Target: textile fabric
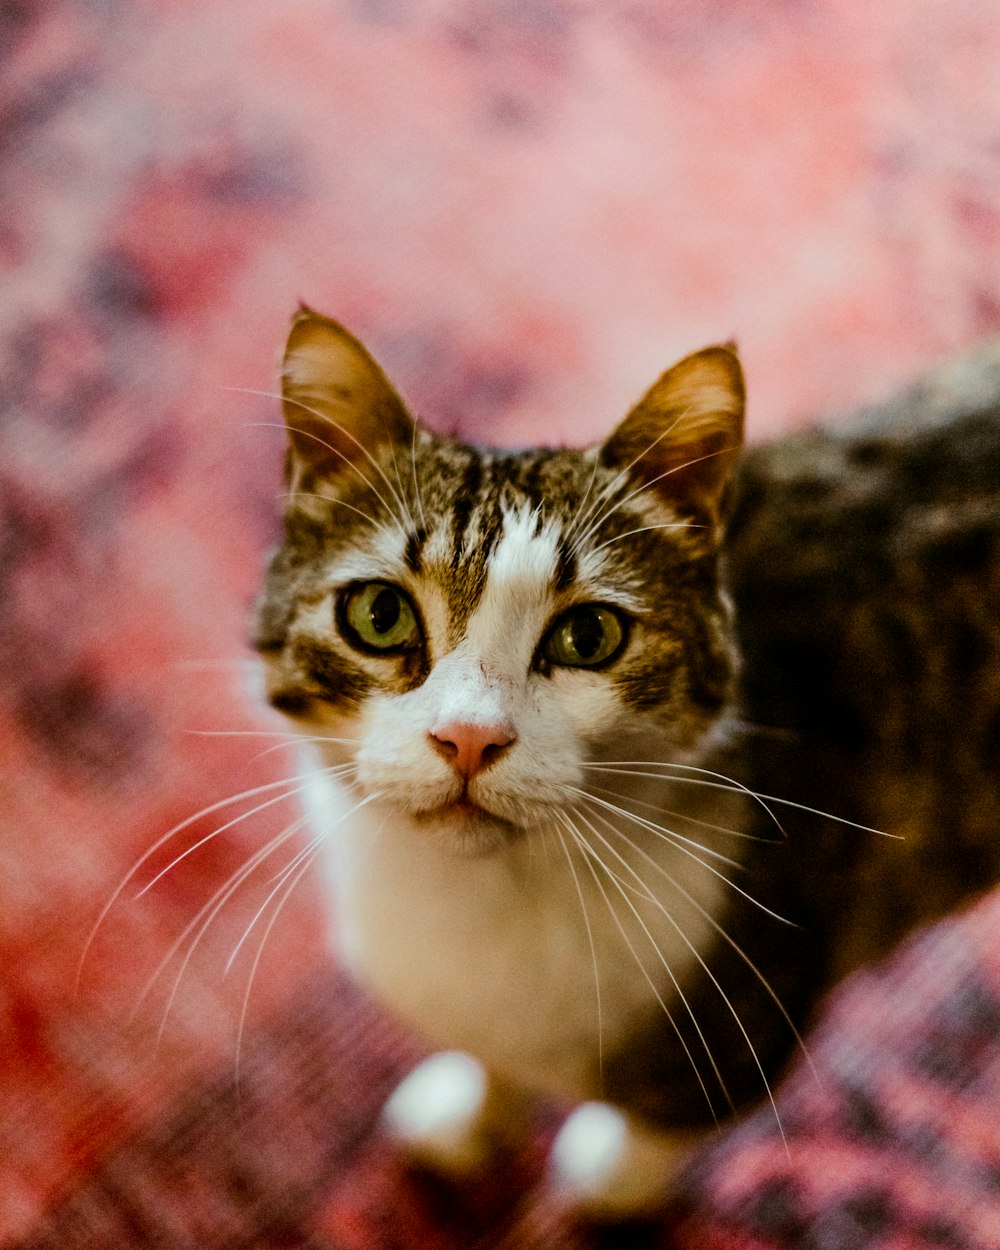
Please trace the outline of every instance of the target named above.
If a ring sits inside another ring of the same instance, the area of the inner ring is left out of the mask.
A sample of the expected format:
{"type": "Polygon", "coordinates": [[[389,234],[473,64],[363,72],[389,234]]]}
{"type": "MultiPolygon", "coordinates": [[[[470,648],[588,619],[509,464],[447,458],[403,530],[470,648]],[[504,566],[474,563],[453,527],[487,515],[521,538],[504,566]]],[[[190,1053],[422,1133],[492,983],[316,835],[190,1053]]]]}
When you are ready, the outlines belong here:
{"type": "Polygon", "coordinates": [[[1000,7],[988,0],[716,4],[487,0],[5,0],[0,18],[0,1244],[13,1250],[155,1247],[199,1250],[643,1246],[730,1250],[988,1250],[1000,1246],[1000,901],[990,897],[841,987],[776,1096],[781,1124],[768,1106],[695,1157],[671,1208],[652,1225],[599,1230],[566,1219],[544,1190],[544,1150],[567,1107],[541,1106],[519,1152],[476,1186],[447,1186],[407,1173],[381,1130],[377,1113],[392,1085],[424,1052],[336,969],[319,871],[305,868],[285,727],[260,708],[246,638],[262,562],[278,531],[283,437],[273,392],[283,332],[299,298],[343,320],[366,341],[427,423],[487,442],[583,442],[604,434],[659,372],[686,351],[736,335],[749,376],[751,437],[759,438],[887,395],[929,364],[1000,330],[1000,7]],[[234,874],[287,828],[289,836],[244,879],[234,874]]]}

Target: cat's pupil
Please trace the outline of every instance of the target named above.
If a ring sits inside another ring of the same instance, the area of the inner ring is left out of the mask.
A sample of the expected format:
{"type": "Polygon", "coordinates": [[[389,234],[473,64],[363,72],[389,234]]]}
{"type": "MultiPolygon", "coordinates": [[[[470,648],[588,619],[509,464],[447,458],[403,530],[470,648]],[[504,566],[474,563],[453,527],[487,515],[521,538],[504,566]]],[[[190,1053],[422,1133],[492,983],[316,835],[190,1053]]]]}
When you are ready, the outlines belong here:
{"type": "Polygon", "coordinates": [[[401,605],[399,595],[394,591],[388,588],[384,588],[375,596],[370,608],[370,620],[375,631],[379,634],[385,634],[391,631],[399,621],[401,605]]]}
{"type": "Polygon", "coordinates": [[[597,653],[604,639],[604,625],[598,615],[592,612],[580,612],[571,619],[570,630],[572,645],[581,659],[588,660],[597,653]]]}

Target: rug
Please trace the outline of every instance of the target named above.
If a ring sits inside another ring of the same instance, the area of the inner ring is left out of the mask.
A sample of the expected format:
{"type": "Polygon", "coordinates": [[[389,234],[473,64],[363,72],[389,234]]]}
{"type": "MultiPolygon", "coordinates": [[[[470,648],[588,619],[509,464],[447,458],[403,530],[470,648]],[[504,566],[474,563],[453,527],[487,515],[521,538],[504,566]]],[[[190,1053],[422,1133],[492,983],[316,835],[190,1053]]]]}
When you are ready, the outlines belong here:
{"type": "Polygon", "coordinates": [[[749,376],[751,438],[765,438],[884,399],[933,364],[1000,331],[1000,6],[988,0],[720,4],[555,0],[5,0],[0,11],[0,1239],[4,1247],[330,1248],[659,1246],[737,1250],[1000,1247],[999,905],[994,898],[914,940],[885,967],[861,973],[837,994],[808,1040],[815,1071],[796,1066],[778,1094],[784,1141],[769,1111],[740,1124],[694,1159],[671,1210],[645,1227],[585,1228],[553,1207],[544,1188],[544,1149],[568,1107],[541,1107],[520,1154],[476,1187],[445,1187],[406,1171],[379,1126],[385,1094],[424,1051],[342,976],[330,953],[320,880],[306,873],[291,891],[270,859],[227,894],[232,875],[297,814],[282,726],[260,707],[246,636],[263,560],[276,539],[283,438],[273,390],[285,327],[299,299],[343,320],[371,346],[412,406],[433,428],[496,442],[584,442],[606,433],[663,368],[689,349],[736,336],[749,376]]]}

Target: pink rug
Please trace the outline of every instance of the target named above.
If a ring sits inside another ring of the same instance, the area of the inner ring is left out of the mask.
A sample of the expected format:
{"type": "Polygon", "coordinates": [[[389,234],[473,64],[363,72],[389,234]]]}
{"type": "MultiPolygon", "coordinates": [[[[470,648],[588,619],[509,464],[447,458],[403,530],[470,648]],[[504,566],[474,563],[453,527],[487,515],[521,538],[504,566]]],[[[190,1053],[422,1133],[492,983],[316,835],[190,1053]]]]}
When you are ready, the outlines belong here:
{"type": "Polygon", "coordinates": [[[1000,330],[1000,10],[992,0],[816,0],[704,5],[633,0],[422,0],[7,0],[0,10],[0,898],[0,1244],[12,1247],[575,1247],[595,1244],[769,1250],[777,1247],[982,1250],[1000,1245],[999,911],[995,900],[917,941],[887,967],[847,986],[810,1043],[824,1086],[793,1072],[781,1096],[790,1154],[766,1115],[746,1123],[697,1161],[677,1208],[655,1228],[601,1234],[566,1224],[540,1190],[542,1150],[559,1112],[544,1113],[521,1158],[474,1192],[447,1192],[408,1178],[376,1127],[380,1100],[421,1047],[398,1033],[331,966],[318,881],[304,878],[271,926],[273,898],[226,974],[227,959],[273,889],[273,870],[255,873],[199,932],[198,909],[295,812],[283,789],[254,791],[289,771],[252,696],[245,636],[263,558],[276,533],[282,439],[271,391],[286,324],[298,298],[346,321],[368,343],[429,425],[489,441],[584,441],[604,433],[664,367],[686,350],[735,335],[749,373],[751,434],[758,438],[886,396],[933,362],[1000,330]],[[121,878],[167,830],[194,819],[115,896],[121,878]],[[241,816],[140,894],[171,858],[241,816]],[[87,937],[114,897],[78,974],[87,937]]]}

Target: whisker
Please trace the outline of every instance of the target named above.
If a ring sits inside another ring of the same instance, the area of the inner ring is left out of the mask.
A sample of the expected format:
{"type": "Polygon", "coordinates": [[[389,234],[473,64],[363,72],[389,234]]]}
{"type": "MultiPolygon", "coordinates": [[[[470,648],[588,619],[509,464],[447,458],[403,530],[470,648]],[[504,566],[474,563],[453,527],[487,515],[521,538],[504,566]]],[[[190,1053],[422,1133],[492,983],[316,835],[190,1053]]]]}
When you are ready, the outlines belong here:
{"type": "Polygon", "coordinates": [[[624,501],[620,501],[602,515],[599,511],[603,503],[621,486],[627,485],[630,472],[641,459],[676,428],[690,410],[691,404],[684,411],[626,466],[620,470],[613,480],[597,496],[581,520],[581,524],[587,522],[597,511],[599,520],[588,526],[586,532],[575,540],[573,547],[574,552],[578,552],[582,544],[590,534],[624,501]]]}
{"type": "MultiPolygon", "coordinates": [[[[383,427],[386,431],[389,453],[398,489],[393,490],[393,495],[401,509],[405,514],[407,525],[403,527],[406,532],[415,534],[417,527],[412,512],[403,492],[403,487],[395,452],[395,442],[385,425],[383,417],[383,427]]],[[[388,483],[388,475],[382,474],[388,483]]]]}
{"type": "Polygon", "coordinates": [[[663,780],[674,780],[688,784],[699,784],[735,793],[739,792],[754,800],[767,814],[784,837],[788,837],[780,823],[765,801],[768,796],[759,795],[743,784],[723,774],[695,766],[665,761],[595,761],[584,763],[584,767],[598,771],[607,771],[627,776],[646,777],[656,780],[660,774],[641,771],[625,771],[626,767],[638,764],[651,768],[665,768],[697,773],[703,777],[714,778],[715,782],[675,776],[663,780]]]}
{"type": "Polygon", "coordinates": [[[428,527],[418,480],[416,457],[416,447],[418,432],[418,423],[415,419],[412,423],[411,456],[411,468],[414,493],[421,519],[422,528],[426,532],[428,527]]]}
{"type": "Polygon", "coordinates": [[[664,816],[685,821],[712,832],[742,840],[758,843],[774,844],[774,839],[765,838],[725,826],[718,825],[683,812],[664,808],[658,804],[623,794],[617,790],[589,783],[587,792],[595,792],[607,795],[656,812],[664,816]]]}
{"type": "Polygon", "coordinates": [[[228,974],[241,949],[272,900],[289,876],[303,859],[310,859],[314,851],[345,822],[370,803],[382,795],[383,791],[377,791],[370,794],[360,801],[348,812],[341,815],[331,827],[314,836],[277,875],[275,885],[251,920],[228,958],[223,973],[228,974]]]}
{"type": "MultiPolygon", "coordinates": [[[[315,839],[310,844],[311,852],[294,874],[283,896],[278,903],[264,930],[250,970],[241,1005],[234,1055],[234,1080],[238,1089],[240,1082],[240,1070],[247,1014],[249,1009],[250,996],[269,936],[282,910],[298,883],[312,865],[313,861],[320,847],[322,839],[315,839]]],[[[268,897],[269,902],[273,894],[268,897]]]]}
{"type": "Polygon", "coordinates": [[[819,1076],[803,1038],[776,992],[750,957],[717,920],[665,867],[607,818],[598,813],[594,814],[609,830],[625,840],[631,848],[656,871],[680,894],[734,951],[761,985],[775,1004],[789,1028],[799,1049],[817,1081],[819,1076]]]}
{"type": "Polygon", "coordinates": [[[304,491],[296,489],[280,492],[279,497],[289,501],[300,498],[315,498],[329,504],[335,504],[354,513],[371,524],[377,531],[384,528],[384,523],[357,507],[333,495],[328,495],[317,492],[304,491]]]}
{"type": "MultiPolygon", "coordinates": [[[[666,906],[656,896],[650,895],[651,899],[659,909],[694,956],[700,966],[718,992],[744,1038],[757,1069],[762,1079],[786,1153],[790,1157],[788,1145],[773,1091],[755,1046],[734,1005],[703,957],[681,928],[666,906]]],[[[595,828],[596,835],[607,849],[613,854],[644,889],[648,888],[629,863],[595,828]]],[[[638,850],[632,840],[609,821],[603,820],[607,827],[624,839],[627,844],[638,850]]],[[[716,1075],[725,1092],[725,1086],[716,1068],[716,1075]]],[[[669,881],[674,884],[672,876],[665,873],[669,881]]]]}
{"type": "MultiPolygon", "coordinates": [[[[607,866],[573,824],[567,812],[563,811],[559,813],[575,843],[583,853],[583,860],[608,909],[613,921],[664,1015],[674,1032],[692,1068],[715,1123],[719,1123],[712,1100],[703,1076],[687,1042],[659,990],[642,961],[611,902],[594,866],[593,859],[612,880],[613,876],[607,866]]],[[[668,966],[668,974],[673,979],[668,966]]],[[[675,988],[679,988],[674,980],[675,988]]]]}
{"type": "Polygon", "coordinates": [[[240,1068],[247,1013],[252,989],[269,936],[283,909],[298,883],[311,866],[324,841],[335,832],[344,822],[369,803],[381,797],[384,791],[377,791],[368,796],[348,812],[343,814],[333,825],[314,837],[302,851],[298,852],[291,862],[279,875],[278,884],[265,901],[264,905],[253,918],[227,962],[226,971],[230,968],[240,948],[266,907],[284,882],[288,881],[287,889],[279,901],[265,927],[251,966],[241,1006],[234,1057],[234,1078],[238,1088],[240,1079],[240,1068]],[[300,864],[296,872],[295,864],[300,864]]]}
{"type": "MultiPolygon", "coordinates": [[[[350,440],[362,453],[381,476],[395,499],[402,512],[408,512],[405,502],[396,492],[395,487],[382,467],[371,453],[357,437],[328,414],[307,404],[278,392],[238,387],[224,387],[231,393],[242,394],[275,400],[282,404],[291,402],[299,409],[330,425],[350,440]]],[[[270,423],[281,429],[287,429],[282,423],[270,423]]],[[[248,423],[256,426],[262,423],[248,423]]]]}
{"type": "Polygon", "coordinates": [[[187,733],[199,736],[222,737],[278,737],[285,739],[252,755],[252,761],[257,761],[274,752],[304,744],[329,744],[349,746],[360,746],[360,740],[356,739],[335,737],[327,735],[304,735],[297,732],[259,731],[216,731],[186,730],[187,733]]]}
{"type": "Polygon", "coordinates": [[[621,775],[639,776],[657,779],[658,774],[645,772],[626,772],[619,764],[628,765],[640,764],[648,768],[681,769],[705,774],[709,777],[719,778],[720,782],[682,777],[669,777],[661,779],[743,793],[758,802],[785,836],[785,832],[774,814],[766,805],[771,803],[802,811],[860,831],[896,840],[905,840],[903,836],[868,826],[841,816],[791,800],[754,791],[739,782],[718,773],[684,764],[665,761],[640,761],[616,761],[584,762],[584,767],[601,771],[615,772],[621,775]]]}
{"type": "MultiPolygon", "coordinates": [[[[337,430],[346,437],[358,448],[381,477],[392,495],[399,511],[394,514],[377,490],[368,483],[373,492],[381,499],[388,512],[402,522],[404,515],[409,521],[409,529],[415,528],[408,506],[385,471],[372,454],[356,436],[327,413],[303,402],[275,392],[233,387],[226,389],[232,392],[276,400],[281,403],[292,403],[300,410],[313,416],[337,430]]],[[[337,454],[364,477],[349,458],[328,444],[324,444],[337,454]]],[[[287,428],[281,423],[247,423],[253,425],[272,424],[282,429],[287,428]]],[[[312,435],[318,442],[323,443],[322,439],[312,435]]],[[[390,437],[390,451],[392,451],[392,441],[390,437]]],[[[302,434],[310,431],[297,431],[302,434]]],[[[400,527],[406,529],[406,524],[400,527]]]]}
{"type": "Polygon", "coordinates": [[[360,739],[338,737],[320,734],[316,735],[304,735],[298,732],[239,730],[204,730],[190,729],[185,731],[189,735],[212,737],[249,737],[280,738],[284,740],[261,752],[252,758],[257,759],[274,750],[302,744],[321,744],[325,743],[337,745],[356,746],[360,745],[360,739]]]}
{"type": "Polygon", "coordinates": [[[674,522],[644,526],[630,530],[615,536],[596,546],[591,550],[595,553],[629,537],[646,532],[658,530],[689,529],[695,528],[704,529],[709,527],[694,523],[682,522],[674,522]]]}
{"type": "Polygon", "coordinates": [[[593,455],[593,467],[587,487],[568,525],[564,530],[563,535],[564,541],[568,542],[580,517],[584,512],[600,466],[600,454],[595,451],[593,455]]]}
{"type": "Polygon", "coordinates": [[[618,501],[610,508],[595,522],[590,525],[580,540],[581,543],[585,541],[611,516],[634,498],[648,490],[666,478],[711,458],[739,450],[739,445],[729,446],[686,461],[680,465],[676,465],[644,483],[618,501]]]}
{"type": "Polygon", "coordinates": [[[598,1061],[600,1080],[603,1087],[604,1063],[603,1022],[602,1000],[597,956],[593,933],[583,891],[571,856],[561,830],[553,830],[557,835],[569,868],[580,904],[593,965],[596,1004],[598,1021],[598,1061]]]}
{"type": "MultiPolygon", "coordinates": [[[[647,829],[661,839],[669,842],[679,849],[694,848],[735,869],[740,869],[744,866],[738,861],[726,856],[702,843],[679,834],[675,831],[667,828],[598,797],[589,791],[570,786],[564,786],[565,791],[590,800],[625,816],[631,821],[647,829]]],[[[693,855],[692,851],[686,852],[693,855]]]]}
{"type": "Polygon", "coordinates": [[[613,513],[626,502],[627,496],[615,499],[615,493],[627,490],[631,480],[628,475],[628,470],[622,470],[605,491],[594,501],[597,506],[597,518],[589,518],[580,524],[586,528],[580,528],[574,537],[571,549],[577,557],[587,541],[613,513]],[[606,502],[610,505],[602,511],[599,510],[606,502]]]}
{"type": "Polygon", "coordinates": [[[276,751],[303,744],[316,744],[331,743],[335,745],[342,745],[355,746],[360,744],[354,740],[335,738],[319,735],[310,736],[294,735],[294,740],[278,743],[260,751],[252,757],[255,762],[276,751]]]}
{"type": "MultiPolygon", "coordinates": [[[[680,984],[649,929],[630,900],[624,893],[624,884],[605,862],[603,867],[623,896],[627,904],[642,928],[669,977],[675,991],[690,1019],[708,1059],[714,1075],[731,1110],[736,1109],[708,1042],[689,1002],[680,984]]],[[[608,851],[614,855],[640,886],[640,895],[657,908],[699,962],[703,963],[698,952],[664,904],[658,899],[630,865],[600,833],[583,813],[577,810],[577,814],[608,851]]]]}
{"type": "Polygon", "coordinates": [[[162,1040],[170,1013],[185,972],[203,936],[226,903],[262,862],[298,833],[307,824],[308,818],[304,815],[299,817],[255,853],[220,886],[186,926],[162,958],[144,986],[133,1008],[133,1016],[138,1012],[169,965],[193,935],[171,987],[163,1011],[157,1035],[157,1046],[162,1040]]]}
{"type": "MultiPolygon", "coordinates": [[[[167,967],[191,936],[195,933],[175,978],[164,1009],[158,1034],[158,1044],[162,1038],[171,1009],[185,972],[202,938],[224,905],[261,864],[310,822],[308,815],[301,815],[255,853],[220,886],[187,925],[166,953],[145,985],[133,1009],[133,1015],[140,1008],[167,967]]],[[[336,772],[342,775],[346,769],[328,769],[328,775],[336,772]]],[[[344,815],[338,824],[351,815],[353,811],[344,815]]],[[[293,793],[298,794],[305,787],[299,786],[293,793]]],[[[295,780],[308,780],[310,775],[295,780]]]]}
{"type": "MultiPolygon", "coordinates": [[[[400,513],[390,504],[367,475],[344,453],[311,431],[303,430],[299,432],[325,448],[341,459],[361,480],[379,501],[387,513],[405,533],[408,529],[400,513]]],[[[327,420],[337,428],[341,428],[324,414],[296,401],[298,407],[322,420],[327,420]]],[[[255,422],[247,424],[251,428],[272,428],[285,429],[285,426],[277,422],[255,422]]],[[[363,451],[389,485],[390,494],[394,494],[394,489],[383,471],[366,450],[362,447],[363,451]]],[[[357,442],[352,435],[352,441],[357,442]]]]}
{"type": "MultiPolygon", "coordinates": [[[[272,886],[265,899],[249,922],[227,958],[223,971],[224,975],[229,975],[240,952],[273,898],[304,861],[310,859],[314,851],[327,839],[327,831],[310,838],[300,849],[295,852],[289,862],[270,877],[267,884],[272,886]]],[[[303,827],[309,827],[306,821],[303,827]]]]}
{"type": "MultiPolygon", "coordinates": [[[[175,836],[198,821],[232,804],[284,787],[293,786],[284,797],[291,797],[298,792],[298,784],[307,781],[312,774],[304,774],[291,778],[287,778],[257,786],[220,800],[201,809],[174,826],[164,834],[140,856],[122,879],[102,908],[84,944],[76,972],[75,985],[78,992],[84,966],[89,952],[98,933],[111,910],[129,884],[148,861],[154,855],[175,836]]],[[[245,813],[244,819],[253,813],[245,813]]]]}
{"type": "Polygon", "coordinates": [[[586,530],[579,538],[576,545],[577,549],[611,516],[633,498],[641,494],[666,474],[642,484],[627,495],[610,504],[603,512],[599,511],[600,505],[612,496],[619,486],[627,487],[631,470],[652,450],[664,439],[670,436],[689,413],[694,401],[691,402],[663,431],[618,474],[609,487],[598,499],[598,511],[596,517],[590,521],[586,530]]]}
{"type": "MultiPolygon", "coordinates": [[[[247,812],[241,814],[201,838],[178,855],[138,891],[133,901],[137,901],[147,894],[164,876],[201,847],[239,823],[280,802],[301,792],[302,787],[297,787],[288,793],[276,796],[265,801],[247,812]]],[[[353,769],[354,765],[346,765],[336,771],[345,772],[353,769]]],[[[328,770],[332,775],[335,770],[328,770]]]]}
{"type": "MultiPolygon", "coordinates": [[[[797,929],[799,926],[776,913],[751,895],[709,863],[707,863],[686,846],[668,836],[660,834],[680,852],[693,860],[759,909],[781,923],[797,929]]],[[[565,787],[568,792],[578,795],[591,805],[596,805],[621,815],[630,821],[644,827],[651,828],[651,823],[636,815],[574,787],[565,787]]],[[[657,829],[650,828],[655,833],[657,829]]]]}
{"type": "MultiPolygon", "coordinates": [[[[616,490],[624,490],[629,483],[628,468],[619,471],[613,479],[599,492],[585,509],[581,507],[574,517],[572,522],[565,535],[567,539],[575,531],[570,548],[574,554],[579,554],[585,535],[580,532],[583,526],[588,525],[592,516],[600,509],[605,501],[613,495],[616,490]]],[[[587,533],[591,532],[588,527],[587,533]]]]}

